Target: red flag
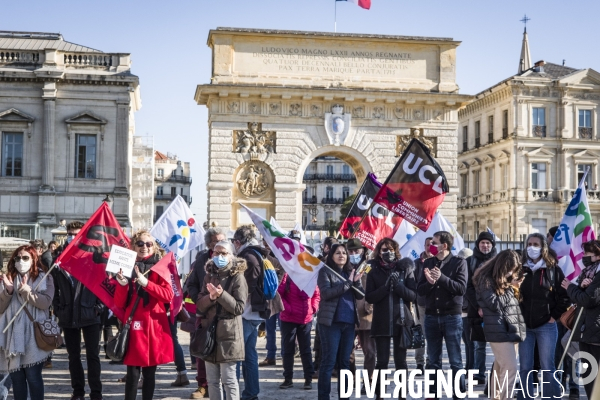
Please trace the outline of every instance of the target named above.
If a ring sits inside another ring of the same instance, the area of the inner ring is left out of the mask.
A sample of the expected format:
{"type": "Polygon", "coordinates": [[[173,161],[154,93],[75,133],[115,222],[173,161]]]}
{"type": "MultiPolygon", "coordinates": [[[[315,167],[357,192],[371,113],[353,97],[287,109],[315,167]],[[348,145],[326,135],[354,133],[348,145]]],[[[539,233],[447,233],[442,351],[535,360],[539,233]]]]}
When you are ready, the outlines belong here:
{"type": "Polygon", "coordinates": [[[183,305],[183,293],[177,269],[177,263],[173,252],[170,252],[161,259],[161,260],[152,267],[151,270],[160,276],[165,281],[171,284],[174,294],[170,304],[170,314],[171,324],[173,324],[175,318],[180,311],[183,305]]]}
{"type": "Polygon", "coordinates": [[[113,245],[129,248],[129,239],[123,231],[106,202],[104,201],[72,241],[60,255],[56,261],[59,266],[70,274],[96,295],[120,320],[124,320],[124,310],[115,306],[114,297],[116,281],[109,278],[105,271],[111,247],[113,245]]]}
{"type": "Polygon", "coordinates": [[[381,184],[372,173],[369,173],[357,195],[351,208],[340,229],[340,234],[347,238],[351,236],[356,237],[366,247],[373,250],[378,242],[384,238],[393,238],[403,219],[377,203],[370,210],[368,209],[380,188],[381,184]],[[369,210],[369,215],[364,216],[367,210],[369,210]]]}
{"type": "Polygon", "coordinates": [[[449,189],[445,174],[435,159],[431,156],[428,148],[418,139],[412,139],[407,148],[404,152],[374,199],[376,203],[380,204],[422,230],[427,230],[436,211],[449,189]]]}

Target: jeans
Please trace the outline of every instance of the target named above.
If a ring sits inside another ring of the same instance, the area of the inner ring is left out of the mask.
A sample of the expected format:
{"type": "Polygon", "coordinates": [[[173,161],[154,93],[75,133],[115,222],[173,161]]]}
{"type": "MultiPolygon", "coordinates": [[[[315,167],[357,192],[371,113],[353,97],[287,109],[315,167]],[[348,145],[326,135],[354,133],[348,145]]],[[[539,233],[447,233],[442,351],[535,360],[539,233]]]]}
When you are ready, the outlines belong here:
{"type": "MultiPolygon", "coordinates": [[[[258,356],[256,348],[256,344],[258,333],[258,327],[262,321],[258,320],[248,320],[242,319],[243,325],[243,330],[245,346],[245,359],[242,363],[242,373],[244,381],[244,389],[241,396],[241,400],[253,400],[258,399],[258,395],[260,391],[259,382],[258,356]]],[[[238,362],[237,371],[238,380],[240,375],[239,370],[239,364],[238,362]]]]}
{"type": "Polygon", "coordinates": [[[533,384],[534,364],[534,347],[537,342],[540,361],[540,369],[544,370],[542,379],[546,383],[541,386],[541,380],[538,388],[539,396],[543,395],[544,397],[557,396],[561,393],[558,383],[554,378],[555,366],[555,352],[558,335],[557,325],[554,321],[553,323],[546,323],[534,329],[527,328],[525,340],[519,344],[520,377],[522,383],[526,381],[524,386],[527,390],[518,392],[518,399],[531,399],[535,398],[535,393],[533,384]]]}
{"type": "MultiPolygon", "coordinates": [[[[426,369],[442,370],[442,348],[443,342],[445,339],[448,357],[452,373],[452,381],[454,381],[454,375],[463,367],[461,351],[461,338],[463,325],[461,315],[426,315],[425,320],[425,333],[427,344],[427,351],[428,359],[426,369]]],[[[435,393],[435,387],[431,387],[430,392],[435,393]]]]}
{"type": "Polygon", "coordinates": [[[266,335],[266,341],[267,359],[272,359],[273,361],[276,357],[277,348],[276,337],[276,326],[278,321],[281,328],[281,322],[279,319],[279,313],[273,315],[265,321],[266,335]]]}
{"type": "Polygon", "coordinates": [[[127,371],[125,387],[125,400],[135,400],[137,396],[137,388],[141,373],[143,377],[142,396],[142,400],[152,400],[153,398],[155,386],[155,375],[157,366],[141,367],[131,366],[127,366],[127,371]]]}
{"type": "Polygon", "coordinates": [[[236,377],[236,363],[232,362],[228,363],[226,362],[215,364],[209,362],[205,362],[206,368],[206,373],[209,391],[209,400],[223,400],[223,391],[222,389],[224,386],[227,400],[238,400],[240,399],[238,379],[236,377]]]}
{"type": "Polygon", "coordinates": [[[186,371],[186,366],[185,359],[182,348],[178,341],[177,332],[177,320],[174,321],[174,324],[171,324],[170,317],[168,316],[171,335],[173,341],[174,351],[174,355],[176,367],[176,372],[181,372],[186,371]]]}
{"type": "MultiPolygon", "coordinates": [[[[355,330],[355,324],[333,322],[330,327],[319,323],[319,330],[321,342],[321,363],[319,371],[318,386],[318,400],[329,400],[331,389],[331,376],[337,358],[338,370],[350,369],[350,356],[354,346],[355,330]]],[[[338,378],[338,397],[340,392],[339,385],[340,381],[338,378]]],[[[338,371],[338,377],[340,376],[338,371]]]]}
{"type": "Polygon", "coordinates": [[[283,375],[285,379],[293,379],[294,357],[296,349],[296,338],[300,349],[301,360],[305,380],[312,381],[312,376],[314,372],[312,360],[311,341],[311,331],[312,323],[302,324],[280,321],[281,333],[281,344],[283,355],[283,366],[284,370],[283,375]]]}
{"type": "Polygon", "coordinates": [[[10,373],[13,385],[14,400],[28,400],[28,387],[29,389],[30,400],[44,400],[44,388],[42,375],[42,371],[44,363],[43,362],[33,366],[19,369],[19,370],[10,373]]]}
{"type": "Polygon", "coordinates": [[[465,367],[466,370],[475,369],[479,371],[475,378],[485,379],[486,375],[486,342],[473,341],[470,339],[472,326],[471,323],[472,319],[464,316],[463,321],[463,329],[462,338],[465,345],[465,356],[466,354],[465,367]]]}
{"type": "Polygon", "coordinates": [[[101,365],[99,355],[99,348],[101,332],[101,324],[95,324],[80,328],[64,328],[63,331],[65,343],[68,354],[70,376],[73,396],[85,396],[85,375],[81,360],[81,338],[82,332],[84,340],[88,374],[88,381],[91,393],[90,394],[90,399],[97,399],[102,398],[101,365]]]}

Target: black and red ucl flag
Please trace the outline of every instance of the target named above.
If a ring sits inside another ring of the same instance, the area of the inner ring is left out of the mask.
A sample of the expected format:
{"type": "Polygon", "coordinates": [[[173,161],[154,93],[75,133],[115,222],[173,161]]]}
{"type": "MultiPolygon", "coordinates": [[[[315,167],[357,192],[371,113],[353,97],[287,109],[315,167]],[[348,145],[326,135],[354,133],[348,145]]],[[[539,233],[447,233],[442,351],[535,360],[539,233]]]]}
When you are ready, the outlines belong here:
{"type": "Polygon", "coordinates": [[[380,240],[387,237],[392,238],[400,225],[402,218],[388,210],[380,204],[375,204],[371,207],[371,203],[381,187],[381,184],[372,173],[369,173],[358,193],[347,216],[343,222],[340,229],[340,234],[347,238],[352,236],[359,239],[364,246],[372,250],[380,240]],[[365,216],[366,211],[370,213],[365,216]]]}
{"type": "Polygon", "coordinates": [[[420,229],[426,231],[431,223],[437,209],[444,199],[445,195],[449,190],[447,180],[441,167],[431,155],[429,150],[419,139],[412,139],[374,199],[375,202],[382,205],[420,229]]]}

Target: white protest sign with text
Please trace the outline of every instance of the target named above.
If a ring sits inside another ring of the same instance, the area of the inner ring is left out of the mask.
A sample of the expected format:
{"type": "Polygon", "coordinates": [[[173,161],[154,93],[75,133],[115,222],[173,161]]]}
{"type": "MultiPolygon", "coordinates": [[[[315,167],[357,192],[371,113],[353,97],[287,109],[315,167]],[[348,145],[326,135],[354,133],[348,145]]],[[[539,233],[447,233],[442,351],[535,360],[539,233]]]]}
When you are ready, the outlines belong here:
{"type": "Polygon", "coordinates": [[[137,252],[128,249],[120,246],[113,245],[110,254],[105,271],[110,272],[116,274],[121,270],[123,271],[123,275],[129,278],[131,278],[137,255],[137,252]]]}

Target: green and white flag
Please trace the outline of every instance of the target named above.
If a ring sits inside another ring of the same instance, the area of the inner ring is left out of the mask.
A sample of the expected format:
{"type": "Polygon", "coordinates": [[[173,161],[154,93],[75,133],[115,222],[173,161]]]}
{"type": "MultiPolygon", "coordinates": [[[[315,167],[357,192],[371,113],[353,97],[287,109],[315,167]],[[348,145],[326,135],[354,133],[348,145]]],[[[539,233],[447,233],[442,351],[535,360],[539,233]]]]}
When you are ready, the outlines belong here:
{"type": "Polygon", "coordinates": [[[324,265],[318,258],[314,256],[299,242],[289,238],[276,227],[277,223],[273,220],[274,223],[269,222],[242,204],[240,204],[246,211],[258,229],[260,233],[284,269],[295,284],[311,298],[316,288],[319,271],[324,265]]]}

